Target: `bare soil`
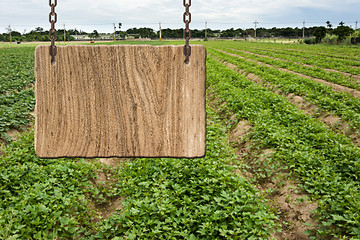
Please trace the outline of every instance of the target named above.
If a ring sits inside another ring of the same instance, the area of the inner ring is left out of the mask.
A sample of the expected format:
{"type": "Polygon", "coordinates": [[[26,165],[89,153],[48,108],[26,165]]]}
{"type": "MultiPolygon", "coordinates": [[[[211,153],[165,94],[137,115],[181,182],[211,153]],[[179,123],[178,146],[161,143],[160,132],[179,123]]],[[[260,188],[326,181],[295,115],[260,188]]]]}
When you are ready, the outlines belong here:
{"type": "Polygon", "coordinates": [[[277,162],[271,159],[276,151],[269,149],[258,149],[254,146],[258,145],[246,137],[252,130],[252,125],[245,120],[238,121],[235,116],[228,115],[221,112],[221,103],[214,101],[215,96],[208,93],[210,104],[214,109],[218,109],[222,115],[229,119],[229,121],[232,126],[229,135],[229,141],[238,156],[238,162],[233,162],[234,165],[246,166],[242,169],[237,169],[235,173],[247,178],[269,201],[273,210],[279,217],[278,221],[281,226],[281,232],[273,233],[272,237],[276,239],[310,239],[305,233],[305,231],[315,229],[317,224],[314,220],[313,211],[317,208],[317,204],[310,201],[309,195],[297,187],[298,182],[290,172],[279,165],[270,169],[266,168],[270,162],[277,162]],[[261,174],[265,169],[269,173],[265,178],[261,174]]]}
{"type": "MultiPolygon", "coordinates": [[[[232,50],[239,51],[244,53],[253,55],[261,57],[264,57],[268,58],[285,62],[291,62],[296,64],[299,65],[305,66],[310,68],[314,67],[314,66],[307,64],[296,62],[295,62],[288,60],[280,58],[273,57],[265,55],[255,53],[242,50],[236,49],[230,49],[232,50]]],[[[351,74],[346,72],[342,72],[334,69],[322,68],[324,70],[329,72],[333,72],[338,73],[346,77],[352,78],[356,80],[357,80],[358,83],[360,83],[360,76],[351,74]]],[[[321,68],[320,66],[319,68],[321,68]]]]}
{"type": "Polygon", "coordinates": [[[337,133],[343,134],[352,140],[352,141],[356,146],[360,147],[360,131],[355,129],[351,128],[349,123],[341,118],[330,113],[321,111],[317,105],[310,103],[301,96],[293,94],[286,94],[276,87],[264,81],[256,75],[251,73],[247,73],[242,70],[238,69],[236,65],[221,60],[213,56],[212,57],[217,60],[221,62],[225,65],[234,70],[246,76],[250,80],[260,85],[265,87],[278,94],[285,96],[288,100],[290,102],[295,105],[301,110],[310,116],[315,117],[320,121],[324,123],[331,129],[337,133]]]}
{"type": "MultiPolygon", "coordinates": [[[[13,128],[6,132],[6,135],[11,138],[10,139],[14,141],[18,139],[17,138],[19,134],[20,133],[29,129],[33,127],[34,125],[34,121],[33,121],[27,126],[26,126],[19,131],[18,129],[13,128]]],[[[33,118],[35,117],[35,113],[34,111],[29,113],[33,118]]],[[[6,141],[7,140],[3,141],[6,142],[6,141]]],[[[3,147],[2,145],[1,148],[3,147]]]]}
{"type": "MultiPolygon", "coordinates": [[[[99,204],[91,203],[89,207],[98,214],[98,219],[94,219],[95,222],[100,221],[103,219],[107,219],[113,214],[117,211],[121,211],[123,208],[123,204],[121,203],[125,200],[125,196],[109,199],[105,203],[99,204]]],[[[108,184],[114,182],[111,176],[105,171],[98,171],[97,174],[97,179],[92,180],[92,184],[98,186],[100,185],[107,189],[108,184]]],[[[108,167],[113,168],[124,164],[129,159],[117,158],[104,158],[100,159],[91,159],[86,161],[97,161],[108,166],[108,167]]]]}
{"type": "Polygon", "coordinates": [[[12,139],[10,140],[15,140],[17,139],[17,135],[21,132],[16,129],[12,129],[6,132],[6,134],[12,139]]]}
{"type": "Polygon", "coordinates": [[[281,71],[291,73],[299,76],[305,78],[311,79],[319,83],[321,83],[326,85],[330,87],[332,87],[333,90],[340,92],[346,92],[350,94],[354,97],[360,98],[360,91],[353,89],[337,84],[325,81],[326,80],[311,77],[303,74],[292,71],[287,69],[281,68],[277,68],[269,64],[268,64],[258,61],[250,59],[231,53],[217,49],[219,51],[229,55],[249,61],[254,63],[272,68],[274,68],[281,71]]]}
{"type": "Polygon", "coordinates": [[[272,207],[278,215],[282,230],[271,236],[277,239],[310,239],[304,232],[308,230],[314,230],[317,224],[314,220],[313,211],[317,209],[317,204],[309,200],[309,195],[296,186],[299,184],[291,174],[291,173],[281,168],[273,168],[266,178],[260,177],[259,173],[262,173],[268,159],[272,157],[275,151],[270,149],[255,150],[251,147],[257,144],[248,140],[242,141],[243,137],[251,131],[251,125],[243,120],[238,123],[234,130],[230,132],[230,139],[239,157],[239,161],[246,164],[247,168],[242,171],[239,169],[237,173],[245,177],[256,186],[265,198],[267,198],[272,207]]]}
{"type": "Polygon", "coordinates": [[[122,202],[125,200],[125,197],[119,197],[110,202],[104,206],[102,208],[100,212],[103,219],[108,219],[111,215],[117,211],[121,211],[123,208],[122,202]]]}
{"type": "MultiPolygon", "coordinates": [[[[333,56],[335,55],[328,56],[330,55],[325,55],[325,57],[335,59],[347,59],[350,57],[346,55],[339,55],[333,56]]],[[[273,51],[277,52],[282,50],[280,49],[270,48],[266,48],[250,47],[253,49],[258,49],[266,51],[273,51]]],[[[301,52],[308,52],[308,50],[300,49],[295,49],[287,48],[286,50],[290,51],[301,52]]],[[[324,54],[320,54],[318,53],[314,56],[324,56],[324,54]]],[[[356,66],[351,66],[356,68],[358,67],[359,69],[360,67],[356,66]]],[[[356,61],[359,61],[355,59],[353,59],[356,61]]]]}

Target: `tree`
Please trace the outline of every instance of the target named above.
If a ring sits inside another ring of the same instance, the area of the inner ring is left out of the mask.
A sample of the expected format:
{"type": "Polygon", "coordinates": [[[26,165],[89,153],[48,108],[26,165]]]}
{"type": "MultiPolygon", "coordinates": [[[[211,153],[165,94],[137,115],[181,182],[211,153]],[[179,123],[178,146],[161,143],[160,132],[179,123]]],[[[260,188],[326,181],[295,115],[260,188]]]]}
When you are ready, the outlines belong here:
{"type": "Polygon", "coordinates": [[[44,32],[44,29],[41,27],[37,27],[35,30],[35,32],[42,33],[44,32]]]}
{"type": "Polygon", "coordinates": [[[162,37],[165,38],[182,38],[183,36],[183,29],[173,29],[167,28],[162,30],[162,37]]]}
{"type": "Polygon", "coordinates": [[[93,32],[88,35],[91,39],[94,39],[99,38],[100,35],[99,34],[97,30],[94,30],[93,32]]]}
{"type": "Polygon", "coordinates": [[[329,33],[332,29],[332,25],[330,21],[327,21],[326,23],[327,25],[328,31],[329,33]]]}
{"type": "Polygon", "coordinates": [[[12,33],[11,33],[13,37],[21,37],[21,33],[16,31],[12,31],[12,33]]]}
{"type": "Polygon", "coordinates": [[[322,27],[318,27],[314,30],[313,35],[315,36],[316,40],[315,39],[316,43],[320,43],[322,39],[326,36],[326,33],[327,31],[325,27],[321,26],[322,27]]]}
{"type": "Polygon", "coordinates": [[[354,31],[353,29],[347,26],[345,26],[338,24],[341,26],[339,26],[333,30],[333,33],[338,36],[338,43],[339,43],[345,39],[347,37],[345,36],[350,36],[354,31]]]}
{"type": "Polygon", "coordinates": [[[222,31],[221,36],[222,37],[227,38],[240,37],[243,33],[242,29],[239,28],[239,29],[234,30],[234,28],[232,28],[222,31]]]}
{"type": "Polygon", "coordinates": [[[252,28],[248,29],[247,28],[244,32],[244,37],[246,38],[248,36],[254,36],[255,32],[256,31],[252,28]]]}
{"type": "Polygon", "coordinates": [[[339,23],[339,26],[344,26],[345,23],[342,21],[339,23]]]}
{"type": "Polygon", "coordinates": [[[156,38],[156,35],[153,29],[149,28],[142,28],[136,29],[138,28],[131,28],[133,29],[129,29],[125,32],[128,34],[137,34],[141,36],[141,38],[156,38]]]}

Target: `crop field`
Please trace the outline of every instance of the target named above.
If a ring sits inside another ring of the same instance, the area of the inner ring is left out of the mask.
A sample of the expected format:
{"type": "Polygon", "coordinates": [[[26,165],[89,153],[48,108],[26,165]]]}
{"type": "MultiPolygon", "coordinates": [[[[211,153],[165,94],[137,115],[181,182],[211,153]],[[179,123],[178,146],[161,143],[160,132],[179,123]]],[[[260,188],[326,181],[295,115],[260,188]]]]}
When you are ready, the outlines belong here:
{"type": "MultiPolygon", "coordinates": [[[[0,45],[0,239],[228,239],[360,239],[360,47],[348,46],[307,45],[234,41],[192,42],[207,46],[207,155],[203,159],[39,159],[34,152],[34,55],[35,45],[0,45]]],[[[184,44],[180,42],[162,41],[145,44],[184,44]]]]}

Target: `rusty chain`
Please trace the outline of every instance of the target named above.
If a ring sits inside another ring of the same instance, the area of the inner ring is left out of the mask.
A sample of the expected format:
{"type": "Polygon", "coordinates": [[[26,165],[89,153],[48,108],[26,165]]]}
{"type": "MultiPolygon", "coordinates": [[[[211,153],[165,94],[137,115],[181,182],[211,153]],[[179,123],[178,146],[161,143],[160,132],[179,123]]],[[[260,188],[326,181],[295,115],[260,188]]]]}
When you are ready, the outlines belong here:
{"type": "Polygon", "coordinates": [[[55,12],[55,8],[57,5],[57,0],[54,0],[54,4],[52,0],[49,0],[49,6],[51,7],[51,11],[49,15],[49,21],[51,25],[51,28],[49,32],[49,38],[51,41],[51,43],[49,51],[51,58],[51,62],[54,63],[55,63],[55,57],[57,54],[57,48],[55,44],[55,41],[57,37],[57,31],[55,27],[55,23],[57,22],[57,13],[55,12]]]}
{"type": "Polygon", "coordinates": [[[183,31],[183,36],[186,42],[185,43],[184,49],[185,63],[189,64],[189,58],[191,55],[191,47],[189,42],[191,38],[191,31],[189,25],[191,22],[191,14],[190,12],[191,0],[188,0],[188,4],[186,0],[183,0],[183,4],[185,8],[185,11],[183,15],[183,20],[185,24],[184,33],[183,31]]]}
{"type": "MultiPolygon", "coordinates": [[[[191,0],[188,0],[187,4],[187,0],[183,0],[183,4],[185,8],[185,11],[183,15],[183,20],[185,24],[184,33],[183,31],[183,36],[186,42],[185,43],[184,50],[185,62],[189,64],[189,58],[191,55],[191,47],[189,42],[191,38],[191,31],[189,26],[191,22],[191,14],[190,12],[191,0]]],[[[55,44],[55,41],[57,37],[57,29],[56,31],[55,25],[57,21],[57,13],[55,12],[55,8],[57,5],[57,0],[54,0],[54,4],[51,0],[49,0],[49,6],[51,7],[51,11],[49,15],[49,21],[51,25],[51,28],[49,32],[49,37],[51,41],[50,49],[49,51],[51,58],[51,62],[54,63],[55,61],[55,57],[57,53],[57,48],[55,44]]]]}

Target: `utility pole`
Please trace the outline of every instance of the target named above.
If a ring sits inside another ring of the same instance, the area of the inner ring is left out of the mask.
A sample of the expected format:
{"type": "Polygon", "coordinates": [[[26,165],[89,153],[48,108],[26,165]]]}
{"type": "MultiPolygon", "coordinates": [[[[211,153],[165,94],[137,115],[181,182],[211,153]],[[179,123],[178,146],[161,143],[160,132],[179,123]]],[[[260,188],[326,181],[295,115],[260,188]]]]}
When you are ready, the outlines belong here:
{"type": "Polygon", "coordinates": [[[66,35],[65,24],[63,25],[64,27],[64,44],[66,41],[66,35]]]}
{"type": "Polygon", "coordinates": [[[160,39],[159,37],[160,41],[162,41],[162,34],[161,21],[159,24],[159,35],[160,39]]]}
{"type": "Polygon", "coordinates": [[[207,20],[205,23],[205,41],[207,41],[207,20]]]}
{"type": "Polygon", "coordinates": [[[253,22],[255,25],[255,42],[257,38],[256,29],[257,31],[257,24],[259,23],[256,19],[255,22],[253,22]]]}
{"type": "Polygon", "coordinates": [[[304,43],[305,33],[305,21],[303,21],[303,31],[302,40],[304,43]]]}
{"type": "Polygon", "coordinates": [[[114,31],[114,43],[116,40],[116,27],[115,23],[113,23],[114,31]]]}
{"type": "Polygon", "coordinates": [[[119,40],[121,40],[121,31],[122,23],[118,23],[119,25],[119,40]]]}
{"type": "Polygon", "coordinates": [[[10,36],[10,45],[12,42],[12,30],[10,24],[7,29],[10,36]]]}
{"type": "Polygon", "coordinates": [[[355,32],[357,30],[357,26],[358,20],[356,20],[355,25],[355,32]]]}

